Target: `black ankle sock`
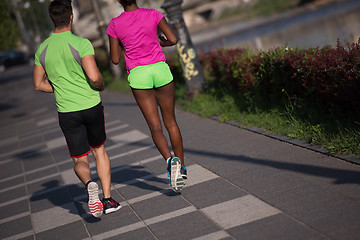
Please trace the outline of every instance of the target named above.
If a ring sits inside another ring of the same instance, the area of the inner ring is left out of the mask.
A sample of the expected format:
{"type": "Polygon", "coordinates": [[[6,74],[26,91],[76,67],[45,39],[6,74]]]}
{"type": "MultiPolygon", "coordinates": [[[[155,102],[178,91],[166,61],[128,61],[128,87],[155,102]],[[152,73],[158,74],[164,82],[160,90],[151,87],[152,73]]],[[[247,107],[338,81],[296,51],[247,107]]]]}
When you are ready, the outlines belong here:
{"type": "Polygon", "coordinates": [[[108,198],[103,198],[104,201],[109,200],[112,198],[110,197],[108,198]]]}
{"type": "Polygon", "coordinates": [[[92,180],[90,180],[85,184],[85,188],[87,188],[87,187],[90,182],[92,182],[92,180]]]}

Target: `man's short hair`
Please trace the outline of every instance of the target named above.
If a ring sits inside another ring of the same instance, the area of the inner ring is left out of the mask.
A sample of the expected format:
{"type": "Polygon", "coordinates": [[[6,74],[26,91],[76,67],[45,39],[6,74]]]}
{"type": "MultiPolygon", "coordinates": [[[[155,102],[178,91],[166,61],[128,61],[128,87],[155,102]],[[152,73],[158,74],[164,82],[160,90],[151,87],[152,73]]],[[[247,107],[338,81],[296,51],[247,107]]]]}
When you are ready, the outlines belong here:
{"type": "Polygon", "coordinates": [[[120,4],[125,7],[125,6],[129,6],[133,4],[136,4],[136,0],[120,0],[120,4]]]}
{"type": "Polygon", "coordinates": [[[50,17],[54,23],[55,27],[58,28],[64,27],[68,26],[68,25],[70,21],[70,16],[72,15],[72,11],[71,0],[55,0],[50,3],[49,8],[48,7],[50,17]]]}

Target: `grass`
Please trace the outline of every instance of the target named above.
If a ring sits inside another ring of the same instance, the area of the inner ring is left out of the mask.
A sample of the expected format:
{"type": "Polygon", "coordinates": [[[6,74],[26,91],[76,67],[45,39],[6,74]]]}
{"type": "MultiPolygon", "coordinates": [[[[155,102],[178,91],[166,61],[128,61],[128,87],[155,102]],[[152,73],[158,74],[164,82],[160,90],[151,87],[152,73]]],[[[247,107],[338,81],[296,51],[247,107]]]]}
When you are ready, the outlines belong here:
{"type": "MultiPolygon", "coordinates": [[[[341,154],[354,155],[360,158],[360,123],[356,123],[357,127],[354,127],[353,122],[335,122],[330,118],[325,118],[315,112],[308,116],[301,112],[301,110],[292,108],[290,103],[287,108],[277,108],[265,109],[261,108],[249,109],[245,109],[239,106],[233,96],[225,95],[220,98],[210,93],[202,93],[190,100],[186,99],[186,87],[180,74],[175,72],[176,100],[176,104],[181,107],[184,111],[189,111],[205,118],[213,116],[218,116],[222,122],[232,120],[238,122],[245,127],[256,126],[268,132],[297,139],[306,141],[314,145],[324,146],[333,154],[341,154]]],[[[131,91],[126,78],[111,80],[110,72],[106,72],[102,74],[106,82],[106,90],[130,93],[131,91]]]]}
{"type": "Polygon", "coordinates": [[[297,8],[300,1],[298,0],[286,0],[288,1],[280,0],[259,0],[252,5],[248,5],[240,4],[234,8],[228,8],[224,10],[217,20],[222,20],[236,15],[239,19],[247,20],[259,17],[267,17],[275,14],[285,12],[297,8]]]}
{"type": "Polygon", "coordinates": [[[221,121],[228,121],[232,120],[238,122],[245,127],[255,126],[263,129],[267,132],[302,140],[306,141],[313,145],[325,146],[331,154],[343,154],[354,155],[360,158],[360,126],[354,128],[354,124],[345,122],[337,123],[329,119],[314,115],[306,119],[300,112],[292,112],[288,109],[279,109],[275,108],[266,110],[260,109],[256,109],[252,111],[241,111],[232,97],[228,96],[224,96],[224,98],[219,99],[210,94],[200,94],[190,102],[179,99],[182,108],[187,111],[190,111],[204,117],[218,116],[221,121]]]}

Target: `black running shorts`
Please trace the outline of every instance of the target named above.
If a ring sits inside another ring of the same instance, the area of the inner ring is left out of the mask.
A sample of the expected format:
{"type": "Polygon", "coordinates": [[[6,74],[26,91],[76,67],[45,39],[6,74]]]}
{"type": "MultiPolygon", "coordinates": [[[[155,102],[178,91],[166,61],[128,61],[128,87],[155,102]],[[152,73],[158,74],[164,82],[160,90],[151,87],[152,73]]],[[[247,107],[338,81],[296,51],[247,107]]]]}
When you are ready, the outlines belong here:
{"type": "Polygon", "coordinates": [[[60,127],[62,130],[66,140],[71,157],[81,157],[86,155],[90,153],[90,147],[95,148],[99,147],[103,145],[106,139],[104,116],[103,107],[101,101],[99,104],[91,108],[84,110],[74,112],[62,113],[58,112],[59,122],[60,127]]]}

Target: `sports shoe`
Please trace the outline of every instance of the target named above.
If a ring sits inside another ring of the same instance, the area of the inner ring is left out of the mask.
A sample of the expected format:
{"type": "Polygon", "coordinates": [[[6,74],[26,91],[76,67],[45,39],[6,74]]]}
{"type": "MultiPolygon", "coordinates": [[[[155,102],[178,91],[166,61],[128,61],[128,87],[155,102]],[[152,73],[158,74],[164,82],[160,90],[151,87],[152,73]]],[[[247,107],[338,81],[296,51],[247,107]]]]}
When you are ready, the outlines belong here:
{"type": "Polygon", "coordinates": [[[120,204],[111,198],[107,199],[103,199],[104,214],[105,213],[106,214],[112,213],[121,209],[123,207],[120,204]]]}
{"type": "Polygon", "coordinates": [[[179,158],[178,157],[174,157],[170,159],[168,159],[168,173],[170,172],[170,180],[170,184],[172,188],[175,192],[181,191],[185,184],[180,172],[181,166],[181,162],[179,158]],[[170,166],[170,171],[169,170],[169,164],[170,166]]]}
{"type": "Polygon", "coordinates": [[[185,166],[181,166],[180,172],[183,179],[187,179],[187,170],[185,166]]]}
{"type": "Polygon", "coordinates": [[[87,186],[86,190],[88,195],[88,206],[91,213],[94,217],[99,217],[102,215],[103,211],[103,205],[99,198],[98,192],[99,192],[98,188],[98,184],[95,182],[90,182],[87,186]]]}

